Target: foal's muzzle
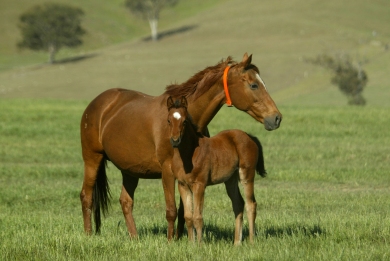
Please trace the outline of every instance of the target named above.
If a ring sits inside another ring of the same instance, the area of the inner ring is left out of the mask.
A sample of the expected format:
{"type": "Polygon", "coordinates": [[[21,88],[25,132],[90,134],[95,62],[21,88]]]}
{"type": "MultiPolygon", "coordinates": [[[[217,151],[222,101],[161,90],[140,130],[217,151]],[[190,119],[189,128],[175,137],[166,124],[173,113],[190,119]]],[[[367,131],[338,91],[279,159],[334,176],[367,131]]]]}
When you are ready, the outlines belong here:
{"type": "Polygon", "coordinates": [[[174,148],[178,147],[181,142],[181,138],[179,136],[177,139],[173,138],[170,139],[170,142],[173,148],[174,146],[174,148]]]}

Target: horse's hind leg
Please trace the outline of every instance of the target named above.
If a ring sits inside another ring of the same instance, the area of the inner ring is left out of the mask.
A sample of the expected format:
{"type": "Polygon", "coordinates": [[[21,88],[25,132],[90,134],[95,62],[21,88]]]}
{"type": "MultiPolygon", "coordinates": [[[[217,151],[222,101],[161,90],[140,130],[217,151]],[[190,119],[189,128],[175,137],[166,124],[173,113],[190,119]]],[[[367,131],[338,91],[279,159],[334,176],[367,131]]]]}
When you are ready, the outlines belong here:
{"type": "Polygon", "coordinates": [[[254,194],[254,180],[255,170],[240,168],[240,181],[243,186],[245,195],[246,207],[247,214],[249,226],[249,239],[251,243],[253,243],[254,237],[254,231],[256,215],[256,211],[257,205],[254,194]]]}
{"type": "Polygon", "coordinates": [[[243,216],[244,207],[245,203],[241,195],[238,185],[238,178],[236,172],[229,180],[225,182],[225,184],[226,190],[228,195],[231,200],[234,213],[235,217],[235,228],[234,245],[239,245],[241,242],[242,238],[243,216]]]}
{"type": "Polygon", "coordinates": [[[103,155],[98,153],[88,156],[84,156],[84,178],[81,192],[80,197],[82,208],[83,217],[84,225],[84,230],[86,234],[91,234],[92,232],[91,216],[92,212],[92,199],[93,191],[99,168],[103,159],[103,155]]]}
{"type": "Polygon", "coordinates": [[[121,190],[120,200],[119,200],[121,205],[125,220],[126,224],[130,237],[137,237],[137,232],[135,223],[132,212],[133,212],[134,200],[134,193],[136,188],[138,184],[139,179],[126,174],[122,172],[123,181],[122,192],[121,190]]]}

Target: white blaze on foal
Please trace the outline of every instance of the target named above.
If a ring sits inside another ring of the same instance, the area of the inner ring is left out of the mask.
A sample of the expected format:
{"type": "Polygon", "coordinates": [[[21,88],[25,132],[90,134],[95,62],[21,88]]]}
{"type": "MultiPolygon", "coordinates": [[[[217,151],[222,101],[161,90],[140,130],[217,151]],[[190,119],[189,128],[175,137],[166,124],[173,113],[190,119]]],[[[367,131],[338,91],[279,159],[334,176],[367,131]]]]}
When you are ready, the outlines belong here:
{"type": "Polygon", "coordinates": [[[256,78],[262,83],[266,91],[267,91],[267,89],[264,82],[258,73],[257,75],[256,73],[256,78]]]}
{"type": "Polygon", "coordinates": [[[178,120],[182,117],[181,116],[179,112],[175,112],[173,115],[174,118],[178,120]]]}

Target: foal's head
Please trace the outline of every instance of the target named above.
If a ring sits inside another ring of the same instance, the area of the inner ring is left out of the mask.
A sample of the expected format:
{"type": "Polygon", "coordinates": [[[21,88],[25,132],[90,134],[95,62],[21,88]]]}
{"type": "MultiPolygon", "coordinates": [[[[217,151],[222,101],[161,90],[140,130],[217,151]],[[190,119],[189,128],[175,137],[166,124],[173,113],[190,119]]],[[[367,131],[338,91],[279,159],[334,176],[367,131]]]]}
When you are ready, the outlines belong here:
{"type": "Polygon", "coordinates": [[[185,127],[188,114],[187,111],[187,101],[184,96],[180,99],[175,100],[170,96],[167,101],[168,115],[168,121],[170,133],[170,141],[173,147],[178,147],[181,142],[185,127]]]}

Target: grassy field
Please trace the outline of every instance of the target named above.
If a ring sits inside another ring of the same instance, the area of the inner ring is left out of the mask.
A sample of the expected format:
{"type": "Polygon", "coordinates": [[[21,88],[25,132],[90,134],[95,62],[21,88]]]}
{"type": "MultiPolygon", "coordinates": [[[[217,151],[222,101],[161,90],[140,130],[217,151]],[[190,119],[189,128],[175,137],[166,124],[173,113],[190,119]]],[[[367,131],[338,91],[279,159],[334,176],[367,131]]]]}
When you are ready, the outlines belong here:
{"type": "Polygon", "coordinates": [[[141,180],[136,193],[135,217],[139,233],[139,240],[129,241],[118,201],[121,181],[120,173],[110,164],[108,171],[113,197],[111,212],[103,221],[102,235],[88,237],[83,234],[81,209],[79,199],[83,173],[78,130],[79,117],[88,102],[38,99],[2,99],[0,106],[0,260],[255,260],[389,260],[390,220],[390,146],[390,138],[386,129],[390,118],[387,108],[369,106],[364,108],[337,106],[331,108],[294,106],[280,106],[284,117],[281,128],[273,132],[266,132],[263,127],[246,115],[231,108],[223,108],[209,127],[212,133],[229,128],[240,128],[258,136],[263,144],[268,175],[265,179],[257,177],[255,191],[258,207],[255,244],[251,245],[246,240],[249,232],[244,228],[244,244],[240,247],[232,247],[234,219],[229,200],[222,185],[210,187],[206,190],[204,243],[200,246],[189,244],[186,239],[169,243],[166,239],[166,226],[162,186],[160,180],[141,180]]]}
{"type": "Polygon", "coordinates": [[[388,48],[390,41],[390,2],[386,0],[327,1],[305,0],[258,1],[245,0],[180,1],[177,7],[162,12],[160,28],[166,35],[157,44],[143,40],[149,35],[148,24],[132,16],[123,8],[123,1],[85,0],[56,0],[82,7],[86,13],[85,26],[89,32],[82,47],[75,49],[64,49],[58,54],[59,62],[53,65],[46,64],[47,54],[15,50],[18,34],[16,25],[19,12],[44,0],[19,0],[15,1],[0,1],[0,175],[0,260],[365,260],[390,260],[390,138],[388,134],[390,85],[390,52],[388,48]],[[102,91],[112,87],[130,88],[154,95],[161,94],[167,84],[184,81],[198,71],[231,55],[239,61],[245,52],[253,53],[253,62],[258,66],[271,94],[284,116],[281,128],[270,133],[247,115],[231,108],[223,108],[209,126],[212,133],[231,128],[240,128],[257,136],[262,141],[268,175],[265,179],[257,177],[255,190],[258,207],[255,244],[247,243],[248,231],[245,222],[243,246],[233,247],[234,216],[223,185],[209,187],[206,192],[204,242],[201,246],[189,244],[186,239],[168,243],[166,237],[165,204],[160,180],[141,180],[136,193],[134,214],[140,236],[138,240],[129,240],[118,200],[121,186],[121,174],[111,163],[108,170],[113,198],[110,213],[103,223],[101,236],[84,236],[79,195],[84,175],[78,129],[81,114],[89,101],[102,91]],[[330,85],[328,72],[304,62],[305,58],[323,53],[349,53],[358,60],[364,61],[369,80],[363,95],[367,100],[367,106],[361,108],[346,106],[347,101],[337,89],[330,85]]]}

